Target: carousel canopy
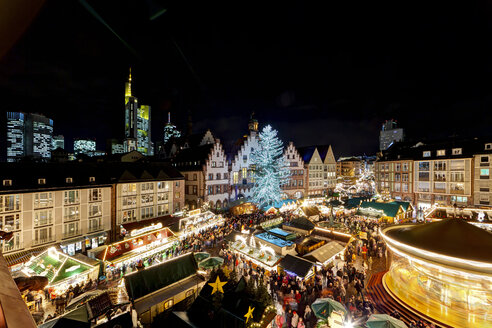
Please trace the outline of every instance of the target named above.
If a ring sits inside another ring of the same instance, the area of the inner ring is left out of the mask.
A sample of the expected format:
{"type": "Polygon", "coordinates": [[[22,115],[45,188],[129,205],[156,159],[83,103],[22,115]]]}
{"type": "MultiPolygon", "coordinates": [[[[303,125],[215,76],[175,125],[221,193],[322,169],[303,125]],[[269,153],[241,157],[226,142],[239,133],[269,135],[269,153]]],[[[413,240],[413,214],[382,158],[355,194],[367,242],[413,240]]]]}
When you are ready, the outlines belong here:
{"type": "Polygon", "coordinates": [[[399,228],[390,229],[386,232],[387,236],[401,243],[418,248],[445,255],[470,260],[487,262],[492,263],[492,233],[468,223],[461,219],[446,219],[439,221],[421,225],[406,225],[399,228]]]}

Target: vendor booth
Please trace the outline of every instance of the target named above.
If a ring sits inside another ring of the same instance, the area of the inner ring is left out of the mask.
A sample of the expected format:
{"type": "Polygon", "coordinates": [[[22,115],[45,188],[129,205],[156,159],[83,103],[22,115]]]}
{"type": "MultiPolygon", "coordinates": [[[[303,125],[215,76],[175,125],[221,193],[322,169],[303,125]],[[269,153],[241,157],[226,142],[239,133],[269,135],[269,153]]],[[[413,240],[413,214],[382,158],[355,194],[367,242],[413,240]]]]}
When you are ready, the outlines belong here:
{"type": "Polygon", "coordinates": [[[56,295],[64,294],[70,285],[80,284],[84,284],[90,279],[97,280],[99,267],[96,265],[94,266],[75,258],[69,256],[51,247],[39,255],[31,258],[28,262],[24,263],[21,272],[27,276],[42,276],[48,278],[48,287],[52,287],[56,295]]]}
{"type": "Polygon", "coordinates": [[[319,267],[326,266],[333,262],[337,257],[342,257],[345,250],[344,245],[339,242],[335,241],[331,241],[323,246],[312,251],[304,255],[303,258],[313,262],[319,267]]]}
{"type": "Polygon", "coordinates": [[[206,229],[216,226],[222,226],[225,222],[224,218],[220,215],[216,215],[210,211],[202,212],[199,208],[198,210],[190,211],[189,213],[190,215],[179,220],[179,224],[178,225],[180,233],[180,238],[184,238],[190,234],[194,234],[206,229]]]}
{"type": "Polygon", "coordinates": [[[116,243],[106,246],[105,250],[98,255],[98,258],[105,262],[107,269],[113,270],[120,269],[124,266],[129,272],[134,271],[136,264],[141,261],[144,266],[150,265],[155,261],[159,263],[166,251],[171,248],[177,239],[169,228],[162,228],[149,232],[145,227],[143,230],[132,231],[131,235],[132,237],[116,243]]]}
{"type": "Polygon", "coordinates": [[[298,278],[303,280],[307,280],[313,276],[314,276],[314,263],[300,257],[291,255],[287,255],[280,261],[279,266],[281,268],[288,274],[292,276],[298,277],[298,278]]]}
{"type": "Polygon", "coordinates": [[[237,235],[235,241],[230,244],[229,249],[237,254],[241,255],[249,261],[251,261],[255,266],[259,266],[263,268],[268,271],[276,270],[277,265],[281,258],[281,256],[277,255],[273,248],[263,244],[257,243],[254,236],[249,237],[249,244],[246,237],[244,236],[237,235]]]}
{"type": "Polygon", "coordinates": [[[319,209],[315,206],[307,206],[303,205],[294,211],[293,214],[303,217],[305,217],[313,221],[319,221],[319,220],[321,213],[319,209]]]}
{"type": "Polygon", "coordinates": [[[257,211],[258,209],[256,205],[245,198],[242,198],[235,201],[230,202],[229,205],[229,209],[230,213],[234,215],[251,214],[257,211]]]}

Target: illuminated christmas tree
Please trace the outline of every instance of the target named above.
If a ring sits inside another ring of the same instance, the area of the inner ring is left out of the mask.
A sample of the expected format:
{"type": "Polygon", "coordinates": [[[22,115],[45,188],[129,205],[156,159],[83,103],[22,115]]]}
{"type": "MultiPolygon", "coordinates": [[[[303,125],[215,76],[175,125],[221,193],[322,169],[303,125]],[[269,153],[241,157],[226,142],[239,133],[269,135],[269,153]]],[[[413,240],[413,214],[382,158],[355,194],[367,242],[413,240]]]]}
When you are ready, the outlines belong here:
{"type": "Polygon", "coordinates": [[[255,166],[253,174],[254,180],[254,186],[252,191],[253,195],[253,202],[257,203],[261,207],[272,204],[281,200],[282,193],[281,186],[286,183],[290,173],[283,155],[283,144],[277,136],[277,132],[269,124],[259,133],[259,148],[254,150],[251,156],[252,161],[255,166]]]}

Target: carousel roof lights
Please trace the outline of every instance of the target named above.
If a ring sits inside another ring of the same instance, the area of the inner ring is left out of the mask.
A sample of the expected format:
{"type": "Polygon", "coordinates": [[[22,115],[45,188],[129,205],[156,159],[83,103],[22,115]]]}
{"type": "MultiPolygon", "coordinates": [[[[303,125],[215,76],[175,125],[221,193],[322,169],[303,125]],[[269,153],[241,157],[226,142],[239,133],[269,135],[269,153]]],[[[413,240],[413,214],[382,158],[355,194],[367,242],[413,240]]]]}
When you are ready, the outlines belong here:
{"type": "Polygon", "coordinates": [[[437,253],[416,247],[408,245],[404,243],[398,241],[386,235],[380,227],[379,231],[381,235],[389,244],[393,244],[403,249],[411,250],[412,251],[423,255],[428,257],[437,258],[447,261],[463,264],[475,267],[479,269],[488,268],[492,269],[492,263],[488,262],[477,261],[464,259],[443,254],[437,253]]]}

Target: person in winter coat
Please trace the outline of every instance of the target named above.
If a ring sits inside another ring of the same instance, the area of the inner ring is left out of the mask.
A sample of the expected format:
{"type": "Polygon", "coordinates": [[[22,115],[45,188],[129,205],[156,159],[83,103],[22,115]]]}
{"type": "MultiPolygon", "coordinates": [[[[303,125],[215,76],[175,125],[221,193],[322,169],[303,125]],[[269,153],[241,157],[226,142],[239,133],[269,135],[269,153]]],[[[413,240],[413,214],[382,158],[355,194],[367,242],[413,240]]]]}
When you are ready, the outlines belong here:
{"type": "Polygon", "coordinates": [[[302,318],[299,318],[299,322],[298,323],[297,328],[305,328],[305,326],[302,318]]]}
{"type": "Polygon", "coordinates": [[[293,328],[297,328],[297,326],[299,321],[299,317],[296,311],[294,311],[293,314],[291,323],[291,327],[293,328]]]}

